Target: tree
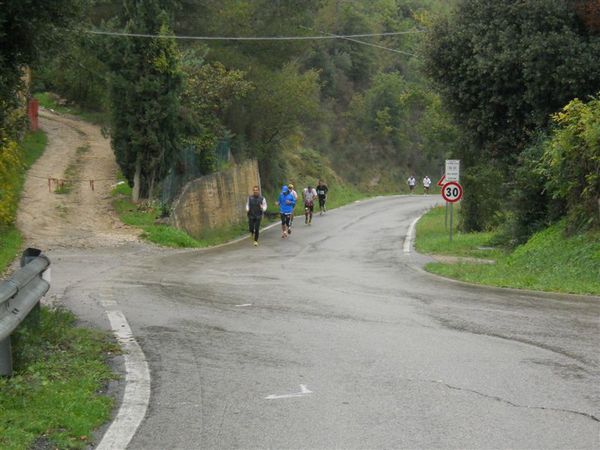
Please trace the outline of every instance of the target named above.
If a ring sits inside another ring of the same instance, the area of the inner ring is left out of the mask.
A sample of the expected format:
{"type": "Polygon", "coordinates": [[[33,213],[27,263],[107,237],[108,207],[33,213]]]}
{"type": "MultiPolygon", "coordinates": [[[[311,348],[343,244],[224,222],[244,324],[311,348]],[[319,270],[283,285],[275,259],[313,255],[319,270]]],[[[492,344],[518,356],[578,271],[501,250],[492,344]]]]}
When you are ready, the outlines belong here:
{"type": "Polygon", "coordinates": [[[167,37],[171,35],[168,23],[168,15],[157,0],[126,0],[125,5],[126,32],[156,34],[164,37],[148,38],[124,38],[111,43],[111,132],[113,149],[122,172],[133,187],[133,201],[150,197],[154,194],[159,182],[168,170],[171,158],[179,143],[180,135],[178,120],[180,107],[179,98],[182,87],[182,75],[179,65],[179,53],[174,39],[167,37]]]}
{"type": "Polygon", "coordinates": [[[319,100],[320,92],[317,72],[313,70],[301,72],[298,64],[289,63],[280,70],[274,72],[264,67],[256,69],[249,77],[254,80],[255,88],[232,114],[231,121],[235,126],[232,131],[248,140],[250,147],[249,156],[256,157],[259,161],[262,177],[266,184],[275,186],[283,175],[278,169],[282,168],[280,151],[285,140],[295,133],[300,131],[303,124],[317,117],[319,113],[319,100]]]}
{"type": "Polygon", "coordinates": [[[0,9],[0,138],[7,133],[6,124],[12,112],[20,102],[19,94],[22,90],[23,67],[35,63],[43,52],[47,51],[53,46],[58,46],[64,38],[62,30],[69,29],[81,12],[81,0],[59,0],[48,2],[40,2],[33,0],[8,0],[2,2],[0,9]]]}
{"type": "MultiPolygon", "coordinates": [[[[435,83],[468,143],[456,156],[463,160],[463,167],[485,166],[497,162],[501,177],[510,181],[521,152],[526,148],[538,129],[548,127],[550,115],[574,97],[584,98],[600,90],[600,60],[594,56],[600,53],[600,37],[583,24],[576,12],[574,1],[552,0],[500,0],[492,2],[484,0],[462,0],[450,17],[441,19],[431,28],[424,48],[426,72],[435,83]]],[[[477,229],[487,228],[486,217],[467,221],[477,229]]],[[[465,186],[465,193],[480,189],[478,185],[465,186]]],[[[479,209],[474,205],[469,210],[476,214],[479,209]]],[[[496,193],[502,197],[507,196],[505,191],[496,193]]],[[[470,201],[469,195],[465,195],[465,203],[470,201]]]]}
{"type": "Polygon", "coordinates": [[[240,100],[253,90],[253,85],[245,79],[245,72],[238,70],[228,70],[221,62],[205,63],[203,59],[198,57],[193,50],[186,54],[182,65],[185,76],[181,102],[182,107],[181,116],[185,143],[192,146],[199,161],[199,172],[204,174],[215,170],[215,148],[220,142],[232,134],[225,124],[225,116],[232,103],[240,100]]]}

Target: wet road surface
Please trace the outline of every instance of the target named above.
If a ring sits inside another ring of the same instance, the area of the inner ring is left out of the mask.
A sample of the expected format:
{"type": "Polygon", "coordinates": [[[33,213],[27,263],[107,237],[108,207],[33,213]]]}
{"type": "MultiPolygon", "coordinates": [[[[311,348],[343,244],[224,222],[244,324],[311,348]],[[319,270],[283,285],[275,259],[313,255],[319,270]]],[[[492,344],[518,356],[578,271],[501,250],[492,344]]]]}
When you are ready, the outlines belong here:
{"type": "Polygon", "coordinates": [[[428,275],[418,269],[428,258],[402,250],[409,223],[435,203],[434,197],[382,197],[335,210],[305,226],[297,216],[292,237],[282,241],[277,227],[262,234],[258,249],[247,240],[210,251],[175,251],[134,244],[112,249],[51,251],[54,296],[88,322],[107,328],[103,299],[111,298],[123,311],[149,362],[153,388],[148,412],[129,449],[262,448],[600,448],[599,335],[600,301],[599,297],[553,297],[461,285],[428,275]]]}

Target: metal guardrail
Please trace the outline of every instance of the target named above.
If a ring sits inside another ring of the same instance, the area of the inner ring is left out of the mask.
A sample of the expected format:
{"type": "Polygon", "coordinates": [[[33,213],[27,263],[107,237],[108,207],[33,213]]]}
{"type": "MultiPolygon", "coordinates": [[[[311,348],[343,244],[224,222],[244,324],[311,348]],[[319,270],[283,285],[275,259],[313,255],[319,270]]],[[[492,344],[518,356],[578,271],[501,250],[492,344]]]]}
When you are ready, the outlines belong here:
{"type": "Polygon", "coordinates": [[[33,310],[39,323],[39,302],[49,289],[49,270],[50,260],[37,249],[27,248],[21,258],[21,268],[8,279],[0,284],[0,376],[12,376],[11,334],[33,310]]]}

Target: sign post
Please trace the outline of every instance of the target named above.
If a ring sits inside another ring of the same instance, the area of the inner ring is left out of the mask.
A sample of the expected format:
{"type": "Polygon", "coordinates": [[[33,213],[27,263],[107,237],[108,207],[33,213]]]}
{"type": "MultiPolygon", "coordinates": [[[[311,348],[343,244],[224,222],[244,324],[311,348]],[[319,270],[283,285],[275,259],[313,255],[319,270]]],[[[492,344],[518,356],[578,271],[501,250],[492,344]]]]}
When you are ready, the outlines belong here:
{"type": "MultiPolygon", "coordinates": [[[[449,203],[447,202],[446,201],[445,214],[445,230],[449,229],[448,228],[448,212],[449,206],[448,208],[449,203]]],[[[437,183],[437,187],[438,185],[442,189],[445,183],[446,175],[444,174],[437,183]]]]}
{"type": "Polygon", "coordinates": [[[463,190],[461,185],[457,182],[452,181],[445,184],[442,189],[442,196],[446,202],[450,204],[450,241],[452,241],[453,233],[453,204],[461,199],[463,194],[463,190]]]}
{"type": "Polygon", "coordinates": [[[439,180],[438,185],[442,185],[442,196],[446,202],[446,217],[445,224],[447,229],[448,221],[448,205],[450,209],[450,226],[449,239],[452,243],[453,235],[453,204],[458,201],[459,201],[463,194],[462,186],[458,183],[460,170],[460,160],[445,160],[445,175],[439,180]]]}

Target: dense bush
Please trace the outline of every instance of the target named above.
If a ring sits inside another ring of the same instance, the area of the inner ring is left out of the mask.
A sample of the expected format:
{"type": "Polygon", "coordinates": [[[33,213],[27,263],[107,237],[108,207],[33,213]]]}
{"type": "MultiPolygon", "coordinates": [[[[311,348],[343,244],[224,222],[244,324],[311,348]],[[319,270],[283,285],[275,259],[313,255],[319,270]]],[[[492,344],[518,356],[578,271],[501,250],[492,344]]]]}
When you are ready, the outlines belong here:
{"type": "Polygon", "coordinates": [[[22,163],[19,149],[16,142],[3,139],[0,143],[0,226],[11,224],[15,218],[20,175],[22,163]]]}
{"type": "Polygon", "coordinates": [[[562,203],[552,199],[545,188],[545,179],[538,169],[547,139],[547,134],[541,134],[535,143],[521,154],[518,167],[515,171],[510,200],[512,214],[509,221],[502,231],[513,244],[520,244],[526,242],[529,237],[548,226],[554,218],[563,214],[562,203]]]}
{"type": "Polygon", "coordinates": [[[544,152],[537,172],[545,178],[545,187],[552,198],[566,203],[567,230],[571,232],[583,229],[600,228],[600,98],[596,97],[587,103],[576,98],[566,105],[561,112],[554,115],[553,119],[557,127],[544,147],[544,152]]]}
{"type": "Polygon", "coordinates": [[[498,168],[491,165],[481,165],[469,167],[463,171],[461,182],[464,188],[464,194],[461,206],[461,217],[460,224],[461,228],[472,231],[488,231],[502,223],[505,219],[502,209],[507,190],[506,184],[504,182],[505,177],[502,172],[498,168]]]}

